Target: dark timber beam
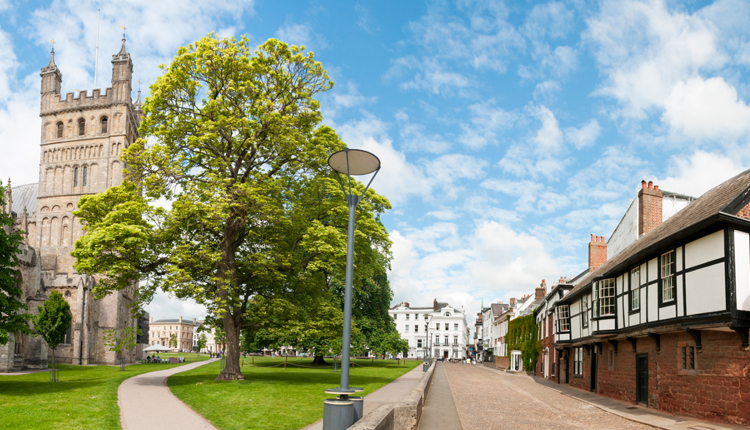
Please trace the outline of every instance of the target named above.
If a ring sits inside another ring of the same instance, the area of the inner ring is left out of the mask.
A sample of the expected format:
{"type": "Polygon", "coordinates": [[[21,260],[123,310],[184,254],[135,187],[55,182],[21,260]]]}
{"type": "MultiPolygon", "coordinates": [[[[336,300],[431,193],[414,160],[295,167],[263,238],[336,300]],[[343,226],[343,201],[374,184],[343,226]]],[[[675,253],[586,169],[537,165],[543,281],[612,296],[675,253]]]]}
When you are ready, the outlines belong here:
{"type": "Polygon", "coordinates": [[[632,337],[626,337],[626,338],[631,344],[633,353],[636,353],[637,351],[637,339],[632,337]]]}
{"type": "Polygon", "coordinates": [[[656,348],[657,352],[660,351],[660,336],[659,334],[648,332],[650,333],[647,333],[650,338],[653,339],[656,345],[656,348]]]}
{"type": "Polygon", "coordinates": [[[748,347],[749,345],[748,332],[748,328],[738,327],[734,326],[730,326],[730,328],[736,332],[740,338],[742,343],[742,347],[748,347]]]}
{"type": "Polygon", "coordinates": [[[608,341],[612,346],[616,355],[618,352],[618,340],[614,339],[609,339],[608,341]]]}
{"type": "Polygon", "coordinates": [[[694,339],[697,350],[702,350],[701,336],[701,332],[702,331],[689,328],[686,328],[687,333],[691,335],[694,339]]]}

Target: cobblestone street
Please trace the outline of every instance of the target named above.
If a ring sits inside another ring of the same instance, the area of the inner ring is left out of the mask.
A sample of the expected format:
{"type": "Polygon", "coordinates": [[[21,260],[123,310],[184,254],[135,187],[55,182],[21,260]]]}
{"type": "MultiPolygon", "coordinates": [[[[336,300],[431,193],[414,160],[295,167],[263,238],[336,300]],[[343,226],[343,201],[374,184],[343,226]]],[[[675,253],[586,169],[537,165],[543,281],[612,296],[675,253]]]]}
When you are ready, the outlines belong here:
{"type": "Polygon", "coordinates": [[[477,366],[447,363],[444,367],[464,430],[513,429],[652,429],[652,427],[630,421],[603,411],[591,405],[569,397],[538,384],[524,375],[517,375],[494,371],[477,366]]]}

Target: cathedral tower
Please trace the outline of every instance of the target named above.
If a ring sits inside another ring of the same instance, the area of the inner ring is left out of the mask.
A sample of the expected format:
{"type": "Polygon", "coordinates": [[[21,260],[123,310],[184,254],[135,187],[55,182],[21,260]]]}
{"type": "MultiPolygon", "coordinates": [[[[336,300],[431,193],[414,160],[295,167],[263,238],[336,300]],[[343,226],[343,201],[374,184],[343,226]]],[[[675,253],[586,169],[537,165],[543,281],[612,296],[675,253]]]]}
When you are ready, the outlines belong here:
{"type": "Polygon", "coordinates": [[[121,49],[112,59],[113,68],[112,85],[103,95],[100,89],[94,89],[90,95],[86,92],[61,94],[62,75],[55,64],[53,51],[48,65],[41,69],[41,97],[40,114],[42,121],[39,180],[34,221],[29,227],[29,244],[40,251],[42,279],[46,289],[59,290],[70,304],[73,315],[73,329],[60,349],[62,360],[76,364],[105,363],[114,364],[118,358],[101,344],[104,330],[135,325],[126,306],[131,303],[132,289],[112,294],[101,300],[93,300],[89,292],[97,279],[76,272],[73,267],[74,259],[70,254],[77,239],[83,234],[80,223],[73,213],[81,196],[103,192],[109,187],[119,185],[123,177],[123,165],[119,157],[122,150],[139,137],[137,129],[140,121],[140,106],[134,106],[131,95],[133,63],[123,40],[121,49]]]}

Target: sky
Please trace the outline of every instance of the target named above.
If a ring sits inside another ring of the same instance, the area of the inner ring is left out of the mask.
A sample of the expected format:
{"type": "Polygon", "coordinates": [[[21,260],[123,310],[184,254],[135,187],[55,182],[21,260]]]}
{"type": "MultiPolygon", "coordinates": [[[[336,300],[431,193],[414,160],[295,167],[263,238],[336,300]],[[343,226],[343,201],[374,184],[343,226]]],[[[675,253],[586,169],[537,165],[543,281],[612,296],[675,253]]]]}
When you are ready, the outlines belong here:
{"type": "MultiPolygon", "coordinates": [[[[333,127],[350,147],[372,151],[383,161],[372,188],[389,198],[394,208],[382,218],[394,244],[389,278],[394,294],[393,305],[406,300],[413,306],[429,306],[434,298],[465,309],[472,324],[481,304],[532,294],[543,278],[551,282],[586,269],[589,234],[609,237],[645,179],[669,191],[697,196],[750,166],[750,12],[747,1],[493,1],[425,1],[331,2],[240,0],[142,0],[111,2],[87,0],[22,1],[0,0],[0,177],[19,185],[38,181],[40,126],[39,111],[40,69],[47,64],[53,39],[56,62],[63,75],[62,93],[93,89],[97,10],[101,10],[97,87],[110,86],[111,56],[120,50],[123,28],[143,95],[178,49],[213,31],[224,37],[247,35],[255,45],[272,37],[313,51],[336,85],[319,97],[325,123],[333,127]]],[[[160,294],[147,310],[156,318],[201,317],[202,307],[160,294]]]]}

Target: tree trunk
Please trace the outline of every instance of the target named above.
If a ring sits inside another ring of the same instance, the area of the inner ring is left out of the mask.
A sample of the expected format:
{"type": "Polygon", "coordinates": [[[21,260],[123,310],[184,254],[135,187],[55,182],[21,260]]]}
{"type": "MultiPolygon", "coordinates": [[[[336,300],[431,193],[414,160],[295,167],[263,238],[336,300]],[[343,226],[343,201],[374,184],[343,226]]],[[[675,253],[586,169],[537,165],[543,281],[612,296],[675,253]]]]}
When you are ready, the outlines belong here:
{"type": "Polygon", "coordinates": [[[57,382],[57,375],[55,367],[55,349],[51,349],[52,353],[52,382],[57,382]]]}
{"type": "Polygon", "coordinates": [[[313,361],[312,365],[326,365],[329,363],[325,362],[324,357],[321,353],[321,355],[317,355],[317,353],[314,357],[314,361],[313,361]]]}
{"type": "Polygon", "coordinates": [[[223,324],[226,340],[224,355],[226,360],[226,366],[217,377],[216,380],[246,380],[245,376],[241,373],[240,364],[239,335],[239,327],[232,316],[227,312],[223,319],[223,324]]]}

